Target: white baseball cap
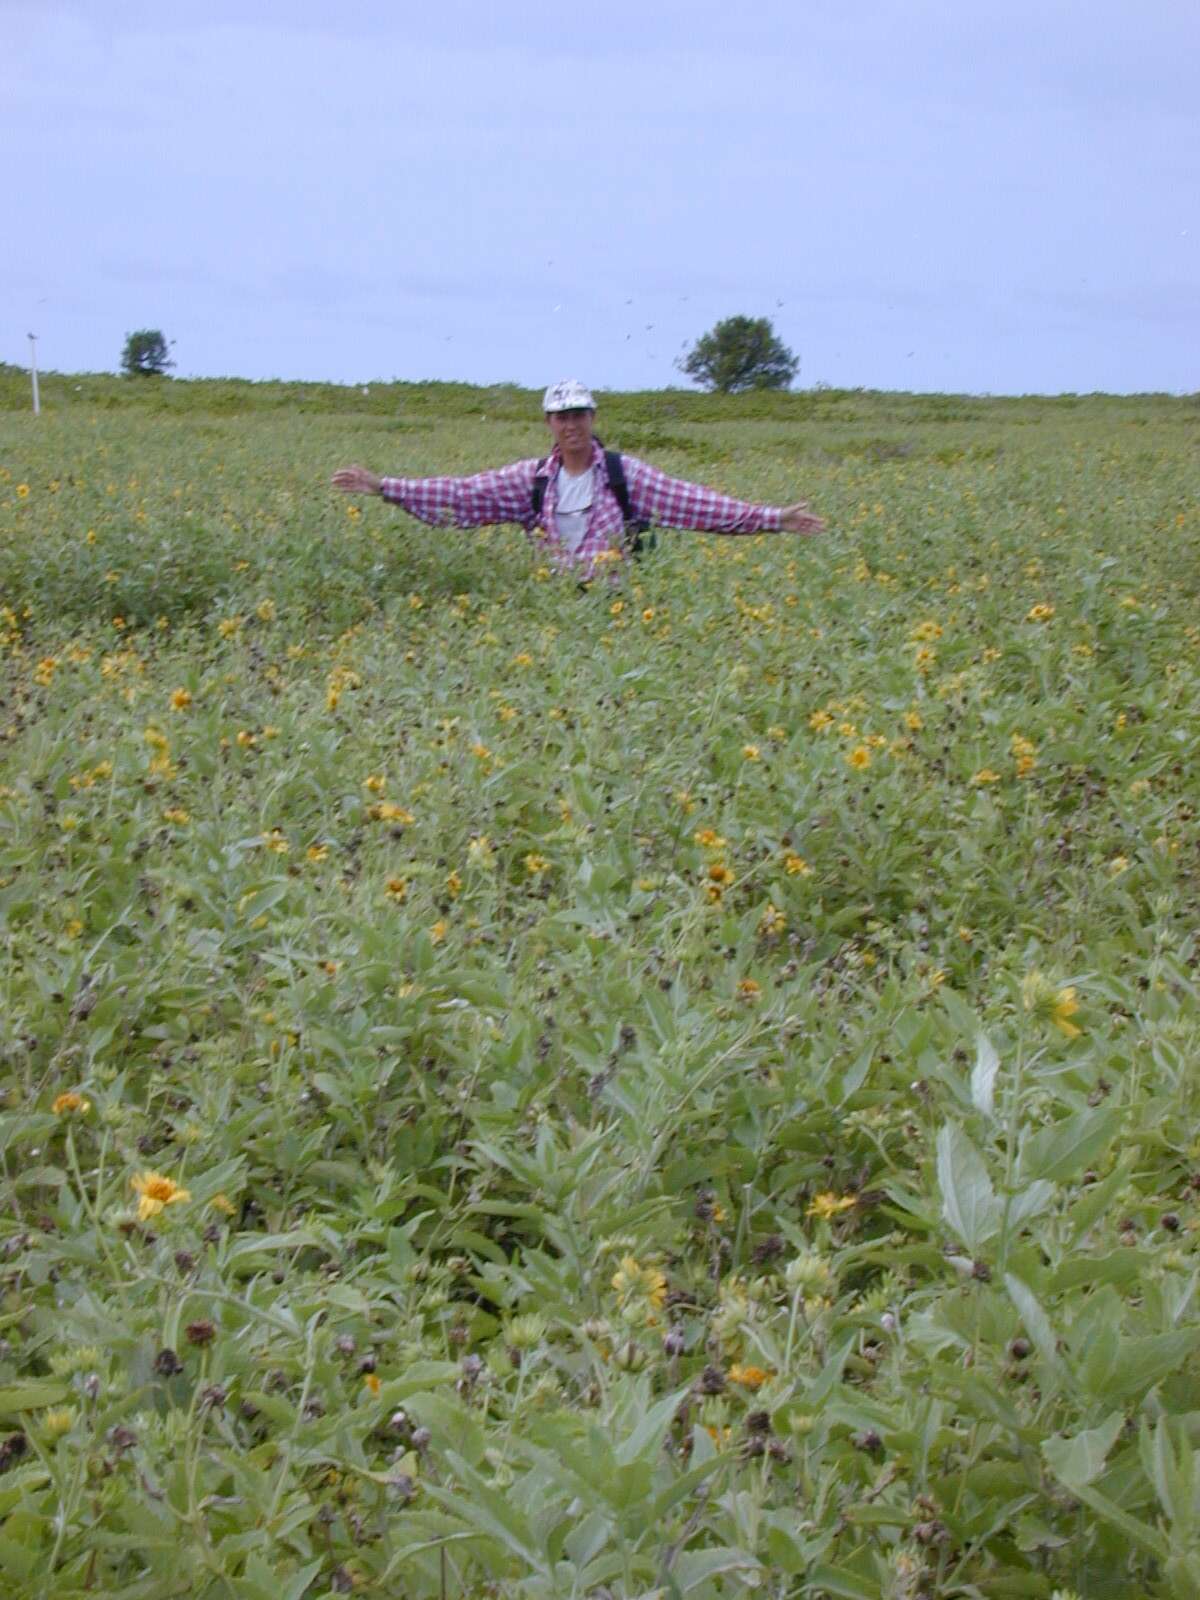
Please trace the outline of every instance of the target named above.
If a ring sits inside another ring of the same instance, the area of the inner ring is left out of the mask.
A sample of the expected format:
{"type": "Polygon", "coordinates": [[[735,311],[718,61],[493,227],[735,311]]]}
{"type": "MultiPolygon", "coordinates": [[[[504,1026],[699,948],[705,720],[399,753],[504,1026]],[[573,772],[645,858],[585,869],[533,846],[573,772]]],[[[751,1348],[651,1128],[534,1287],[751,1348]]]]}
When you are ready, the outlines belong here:
{"type": "Polygon", "coordinates": [[[544,394],[543,409],[547,414],[575,409],[596,410],[596,403],[590,391],[576,379],[565,379],[548,387],[544,394]]]}

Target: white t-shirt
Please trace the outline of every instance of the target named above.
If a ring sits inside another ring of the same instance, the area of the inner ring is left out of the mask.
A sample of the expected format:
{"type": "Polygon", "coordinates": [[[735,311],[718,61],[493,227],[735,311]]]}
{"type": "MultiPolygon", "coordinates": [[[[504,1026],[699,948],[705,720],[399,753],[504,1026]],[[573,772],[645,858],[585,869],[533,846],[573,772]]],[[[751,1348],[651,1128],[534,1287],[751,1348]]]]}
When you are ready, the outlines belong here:
{"type": "Polygon", "coordinates": [[[579,475],[571,475],[563,466],[557,475],[555,524],[558,537],[573,554],[578,550],[584,539],[593,499],[593,468],[589,466],[579,475]]]}

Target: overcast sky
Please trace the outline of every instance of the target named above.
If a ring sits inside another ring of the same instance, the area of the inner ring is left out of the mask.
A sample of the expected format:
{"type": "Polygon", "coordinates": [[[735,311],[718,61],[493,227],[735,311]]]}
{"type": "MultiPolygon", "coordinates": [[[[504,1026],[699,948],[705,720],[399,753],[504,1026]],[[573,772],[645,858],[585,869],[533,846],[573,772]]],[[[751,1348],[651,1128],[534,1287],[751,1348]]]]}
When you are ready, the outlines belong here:
{"type": "Polygon", "coordinates": [[[34,330],[42,367],[71,371],[116,369],[127,331],[153,326],[172,339],[179,375],[545,383],[570,373],[605,389],[684,384],[673,364],[686,344],[727,314],[767,315],[802,362],[799,384],[984,392],[1200,391],[1200,5],[1176,0],[745,0],[741,18],[727,0],[617,0],[590,6],[511,0],[285,0],[0,0],[0,135],[7,205],[0,252],[0,359],[25,364],[34,330]]]}

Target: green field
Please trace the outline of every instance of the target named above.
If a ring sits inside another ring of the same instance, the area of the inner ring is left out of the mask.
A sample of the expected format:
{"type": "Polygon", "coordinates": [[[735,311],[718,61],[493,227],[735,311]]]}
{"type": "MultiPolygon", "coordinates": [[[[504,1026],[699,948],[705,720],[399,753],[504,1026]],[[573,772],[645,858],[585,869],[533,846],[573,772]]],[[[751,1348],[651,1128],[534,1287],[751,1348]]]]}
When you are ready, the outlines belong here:
{"type": "Polygon", "coordinates": [[[820,540],[672,535],[620,582],[581,592],[539,565],[519,530],[439,531],[327,490],[330,471],[353,460],[393,473],[467,472],[546,450],[536,394],[512,389],[45,378],[39,420],[18,371],[0,367],[0,895],[4,1005],[0,1020],[0,1592],[12,1596],[314,1600],[325,1595],[555,1597],[1104,1597],[1200,1595],[1200,946],[1200,404],[1161,396],[1005,400],[833,391],[723,399],[674,392],[601,397],[604,441],[748,499],[810,499],[831,525],[820,540]]]}

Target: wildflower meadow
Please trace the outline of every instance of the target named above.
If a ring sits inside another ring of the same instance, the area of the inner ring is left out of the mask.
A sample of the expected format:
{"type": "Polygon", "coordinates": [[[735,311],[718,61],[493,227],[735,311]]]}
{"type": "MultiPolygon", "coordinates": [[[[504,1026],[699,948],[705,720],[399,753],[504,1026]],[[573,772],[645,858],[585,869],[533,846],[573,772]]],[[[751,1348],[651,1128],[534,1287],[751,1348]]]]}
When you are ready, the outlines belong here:
{"type": "Polygon", "coordinates": [[[447,385],[295,386],[45,377],[39,419],[14,368],[0,369],[0,1158],[0,1590],[7,1596],[309,1600],[332,1595],[710,1600],[745,1594],[893,1600],[1200,1596],[1200,1040],[1196,1003],[1200,891],[1200,405],[1166,397],[999,400],[826,391],[720,399],[681,393],[600,396],[604,442],[737,495],[778,504],[806,496],[830,524],[821,538],[661,535],[651,555],[582,591],[544,566],[519,530],[436,530],[328,490],[329,473],[353,460],[396,475],[470,471],[547,450],[534,393],[447,385]]]}

